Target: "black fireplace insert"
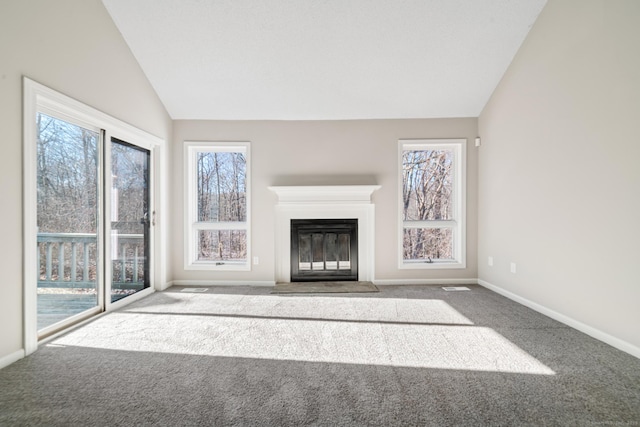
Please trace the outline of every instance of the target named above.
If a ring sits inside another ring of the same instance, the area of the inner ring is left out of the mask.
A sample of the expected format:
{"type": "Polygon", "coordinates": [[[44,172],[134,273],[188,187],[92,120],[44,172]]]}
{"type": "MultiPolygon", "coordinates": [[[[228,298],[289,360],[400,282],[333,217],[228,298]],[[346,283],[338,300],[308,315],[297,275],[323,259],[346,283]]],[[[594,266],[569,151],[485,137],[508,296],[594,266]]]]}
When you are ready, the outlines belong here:
{"type": "Polygon", "coordinates": [[[291,282],[310,281],[358,281],[358,274],[357,219],[292,219],[291,224],[291,282]]]}

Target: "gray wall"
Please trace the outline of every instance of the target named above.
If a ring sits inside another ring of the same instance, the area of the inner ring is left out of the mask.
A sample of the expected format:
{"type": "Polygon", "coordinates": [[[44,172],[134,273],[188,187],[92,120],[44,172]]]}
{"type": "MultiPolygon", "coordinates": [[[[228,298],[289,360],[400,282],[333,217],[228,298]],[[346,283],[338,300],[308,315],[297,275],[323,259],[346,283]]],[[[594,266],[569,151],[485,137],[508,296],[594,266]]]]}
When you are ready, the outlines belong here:
{"type": "Polygon", "coordinates": [[[378,184],[383,187],[372,195],[376,208],[375,259],[375,278],[379,280],[467,278],[475,279],[477,275],[476,263],[477,232],[476,227],[477,185],[477,157],[474,141],[477,131],[477,118],[461,118],[455,119],[324,121],[175,121],[172,154],[173,199],[171,217],[172,271],[176,280],[207,281],[228,280],[251,281],[274,281],[274,213],[277,197],[266,187],[274,185],[303,185],[378,184]],[[458,270],[401,270],[397,268],[398,175],[397,156],[398,141],[402,138],[467,138],[467,268],[458,270]],[[217,272],[185,271],[183,263],[184,238],[183,145],[184,140],[207,141],[251,141],[252,169],[252,230],[253,256],[260,257],[260,264],[248,272],[217,272]]]}
{"type": "Polygon", "coordinates": [[[479,153],[479,272],[480,279],[634,346],[636,354],[640,354],[640,284],[638,267],[640,263],[640,145],[637,140],[640,115],[640,1],[550,0],[478,120],[483,143],[479,153]],[[517,274],[509,273],[510,262],[517,263],[517,274]],[[488,267],[487,256],[494,256],[494,267],[488,267]]]}
{"type": "Polygon", "coordinates": [[[2,155],[0,159],[0,199],[3,203],[0,225],[1,244],[0,249],[0,270],[2,274],[0,305],[0,359],[23,349],[22,229],[22,79],[23,75],[166,140],[170,138],[172,124],[168,115],[102,4],[99,0],[34,0],[4,1],[0,1],[0,128],[2,132],[2,155]]]}

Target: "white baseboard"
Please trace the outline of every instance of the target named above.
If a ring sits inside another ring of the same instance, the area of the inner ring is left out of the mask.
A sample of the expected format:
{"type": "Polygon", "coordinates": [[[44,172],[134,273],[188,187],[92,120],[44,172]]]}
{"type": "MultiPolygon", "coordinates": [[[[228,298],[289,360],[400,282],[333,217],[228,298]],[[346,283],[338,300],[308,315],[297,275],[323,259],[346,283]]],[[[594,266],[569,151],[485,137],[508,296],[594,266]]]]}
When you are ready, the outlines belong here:
{"type": "Polygon", "coordinates": [[[382,279],[381,280],[377,279],[372,282],[376,285],[447,285],[473,285],[478,284],[478,279],[474,278],[468,279],[382,279]]]}
{"type": "Polygon", "coordinates": [[[167,289],[171,286],[171,282],[163,282],[165,283],[155,285],[155,290],[158,291],[163,291],[167,289]]]}
{"type": "Polygon", "coordinates": [[[25,357],[25,353],[24,349],[22,349],[17,351],[0,358],[0,369],[1,369],[25,357]]]}
{"type": "MultiPolygon", "coordinates": [[[[373,283],[377,285],[452,285],[473,285],[478,284],[478,279],[474,278],[468,279],[392,279],[374,280],[373,283]]],[[[173,280],[168,283],[167,288],[171,286],[198,286],[202,287],[221,286],[275,286],[276,281],[254,281],[232,280],[221,281],[217,280],[173,280]]]]}
{"type": "Polygon", "coordinates": [[[581,322],[563,314],[555,311],[535,302],[529,300],[497,286],[478,278],[477,283],[482,286],[549,317],[586,334],[592,337],[608,344],[635,357],[640,358],[640,348],[634,345],[581,322]]]}
{"type": "Polygon", "coordinates": [[[224,281],[214,280],[174,280],[168,283],[168,287],[173,286],[196,286],[201,287],[224,286],[275,286],[275,281],[256,281],[228,280],[224,281]]]}
{"type": "MultiPolygon", "coordinates": [[[[204,287],[209,286],[275,286],[277,282],[268,280],[172,280],[167,285],[165,289],[171,286],[200,286],[204,287]]],[[[380,286],[389,285],[478,285],[478,279],[392,279],[374,280],[373,283],[380,286]]]]}

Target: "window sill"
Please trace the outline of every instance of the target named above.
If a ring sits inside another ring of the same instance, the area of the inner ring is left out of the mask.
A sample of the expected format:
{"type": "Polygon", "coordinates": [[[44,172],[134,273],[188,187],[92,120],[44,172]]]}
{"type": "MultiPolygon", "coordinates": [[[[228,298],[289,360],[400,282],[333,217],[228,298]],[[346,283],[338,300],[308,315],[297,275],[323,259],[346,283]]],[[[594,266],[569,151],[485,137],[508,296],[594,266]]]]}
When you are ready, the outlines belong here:
{"type": "Polygon", "coordinates": [[[423,269],[463,269],[467,267],[465,263],[453,260],[451,261],[440,261],[428,262],[419,260],[417,261],[400,261],[398,268],[401,269],[414,269],[418,270],[423,269]]]}
{"type": "Polygon", "coordinates": [[[246,262],[222,261],[223,262],[215,261],[197,261],[187,264],[185,264],[184,269],[187,270],[195,270],[218,271],[251,271],[250,265],[246,262]]]}

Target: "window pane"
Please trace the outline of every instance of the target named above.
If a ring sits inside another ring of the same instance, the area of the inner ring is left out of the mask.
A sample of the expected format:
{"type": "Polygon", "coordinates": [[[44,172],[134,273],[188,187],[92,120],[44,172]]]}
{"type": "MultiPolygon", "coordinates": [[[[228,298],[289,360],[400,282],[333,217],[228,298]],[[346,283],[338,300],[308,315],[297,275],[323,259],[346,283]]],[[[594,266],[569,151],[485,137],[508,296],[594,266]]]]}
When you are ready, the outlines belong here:
{"type": "Polygon", "coordinates": [[[403,235],[403,260],[429,260],[449,260],[453,259],[453,230],[449,228],[405,228],[403,235]]]}
{"type": "Polygon", "coordinates": [[[38,112],[37,117],[37,239],[39,263],[37,294],[38,330],[45,328],[98,305],[98,266],[99,252],[97,243],[98,221],[98,150],[100,135],[96,132],[38,112]]]}
{"type": "Polygon", "coordinates": [[[452,219],[452,198],[453,184],[452,180],[453,166],[453,150],[439,149],[437,150],[408,150],[403,152],[402,164],[403,172],[403,220],[447,220],[452,219]]]}
{"type": "Polygon", "coordinates": [[[245,262],[247,257],[247,241],[246,230],[200,230],[198,233],[198,260],[203,261],[240,261],[245,262]]]}
{"type": "Polygon", "coordinates": [[[246,222],[246,158],[243,152],[197,152],[197,192],[198,222],[246,222]]]}
{"type": "Polygon", "coordinates": [[[72,231],[76,233],[96,233],[97,225],[97,175],[98,161],[97,146],[99,137],[97,133],[38,112],[37,119],[38,132],[37,149],[37,210],[38,232],[57,233],[72,231]]]}

